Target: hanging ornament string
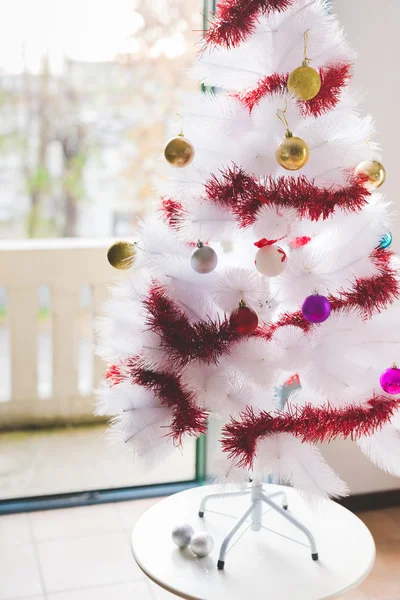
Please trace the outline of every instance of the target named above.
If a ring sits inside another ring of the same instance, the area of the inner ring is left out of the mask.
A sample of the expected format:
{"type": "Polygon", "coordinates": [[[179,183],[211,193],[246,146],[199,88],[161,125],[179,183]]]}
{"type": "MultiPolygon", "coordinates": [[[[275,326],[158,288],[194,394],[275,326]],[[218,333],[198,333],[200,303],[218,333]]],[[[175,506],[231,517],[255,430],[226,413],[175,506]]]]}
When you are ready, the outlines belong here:
{"type": "Polygon", "coordinates": [[[185,136],[184,135],[183,130],[183,117],[181,113],[176,113],[177,116],[180,120],[180,131],[178,135],[181,137],[185,136]]]}
{"type": "Polygon", "coordinates": [[[290,73],[287,84],[289,92],[297,99],[301,101],[309,101],[316,97],[320,92],[322,83],[320,73],[308,65],[312,60],[307,56],[309,36],[309,29],[304,34],[304,39],[303,60],[302,65],[290,73]]]}
{"type": "Polygon", "coordinates": [[[290,131],[289,124],[286,115],[288,107],[288,101],[286,100],[285,108],[283,109],[278,109],[276,113],[278,118],[282,122],[286,129],[286,135],[292,136],[292,134],[290,131]]]}
{"type": "Polygon", "coordinates": [[[308,48],[309,34],[309,29],[307,29],[304,33],[303,40],[304,38],[304,51],[303,66],[308,66],[311,60],[307,55],[308,48]]]}
{"type": "Polygon", "coordinates": [[[278,109],[276,115],[286,128],[286,137],[279,145],[276,152],[276,158],[279,164],[286,170],[295,171],[300,169],[305,166],[309,158],[309,149],[307,143],[302,139],[293,135],[289,127],[289,124],[286,115],[288,104],[286,100],[285,109],[278,109]]]}

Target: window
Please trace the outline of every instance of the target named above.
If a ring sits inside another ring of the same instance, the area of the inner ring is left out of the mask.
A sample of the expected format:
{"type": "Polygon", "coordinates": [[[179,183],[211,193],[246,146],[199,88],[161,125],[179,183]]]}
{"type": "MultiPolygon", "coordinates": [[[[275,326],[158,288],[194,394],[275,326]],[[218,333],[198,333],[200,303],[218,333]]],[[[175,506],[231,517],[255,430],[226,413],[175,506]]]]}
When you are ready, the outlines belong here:
{"type": "Polygon", "coordinates": [[[0,453],[7,468],[0,475],[0,501],[33,496],[43,496],[191,480],[201,474],[203,462],[199,453],[195,459],[195,444],[151,474],[140,466],[134,467],[122,448],[108,451],[102,423],[93,424],[93,396],[102,368],[93,354],[92,321],[98,313],[114,275],[102,274],[109,237],[135,236],[138,219],[152,209],[159,157],[165,141],[165,124],[177,104],[181,90],[196,85],[188,80],[185,70],[193,63],[200,31],[204,28],[203,17],[212,7],[197,0],[115,0],[111,4],[91,0],[16,0],[8,6],[7,19],[2,22],[0,40],[0,305],[0,453]],[[87,280],[79,275],[81,264],[87,265],[87,280]]]}

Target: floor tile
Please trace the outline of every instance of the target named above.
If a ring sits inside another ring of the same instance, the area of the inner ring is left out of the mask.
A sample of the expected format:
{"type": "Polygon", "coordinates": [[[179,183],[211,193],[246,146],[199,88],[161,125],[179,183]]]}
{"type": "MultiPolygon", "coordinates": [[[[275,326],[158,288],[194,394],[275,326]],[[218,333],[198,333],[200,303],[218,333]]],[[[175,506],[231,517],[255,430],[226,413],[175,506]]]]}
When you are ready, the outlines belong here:
{"type": "Polygon", "coordinates": [[[127,531],[131,532],[134,525],[141,516],[147,510],[152,506],[158,502],[162,501],[162,498],[148,498],[150,499],[137,500],[119,503],[116,505],[121,519],[124,527],[127,531]]]}
{"type": "Polygon", "coordinates": [[[40,541],[54,539],[67,539],[77,537],[82,537],[94,534],[123,531],[123,527],[115,504],[105,504],[92,506],[62,509],[30,513],[29,518],[32,526],[33,536],[36,541],[40,541]]]}
{"type": "Polygon", "coordinates": [[[370,599],[366,594],[361,591],[357,590],[353,590],[355,591],[350,591],[345,594],[342,595],[335,598],[334,600],[370,600],[370,599]]]}
{"type": "Polygon", "coordinates": [[[399,527],[400,527],[400,506],[396,507],[388,508],[382,511],[375,511],[378,513],[383,512],[394,520],[399,527]]]}
{"type": "Polygon", "coordinates": [[[0,545],[5,545],[27,543],[31,542],[32,538],[29,523],[28,516],[25,512],[20,514],[15,514],[0,517],[0,545]]]}
{"type": "Polygon", "coordinates": [[[172,600],[177,598],[176,595],[171,594],[161,587],[150,580],[148,580],[148,584],[151,591],[152,596],[153,600],[172,600]]]}
{"type": "Polygon", "coordinates": [[[396,513],[390,509],[375,511],[363,511],[358,514],[359,518],[364,522],[371,532],[376,542],[383,540],[395,539],[400,540],[400,517],[396,518],[396,513]]]}
{"type": "Polygon", "coordinates": [[[34,547],[32,543],[22,543],[20,544],[11,544],[7,546],[0,546],[0,600],[6,600],[23,597],[40,596],[44,591],[41,583],[36,555],[34,547]]]}
{"type": "Polygon", "coordinates": [[[50,592],[70,590],[85,587],[98,586],[131,581],[142,577],[142,573],[132,557],[128,540],[125,532],[103,534],[71,539],[45,541],[37,543],[38,553],[46,590],[50,592]]]}
{"type": "Polygon", "coordinates": [[[106,586],[88,588],[77,590],[73,590],[49,595],[47,600],[153,600],[146,581],[131,582],[106,586]]]}
{"type": "Polygon", "coordinates": [[[380,600],[399,597],[400,593],[400,572],[399,568],[400,546],[400,540],[393,540],[378,541],[377,546],[377,552],[376,561],[372,572],[365,582],[360,587],[360,591],[365,592],[371,598],[380,600]]]}

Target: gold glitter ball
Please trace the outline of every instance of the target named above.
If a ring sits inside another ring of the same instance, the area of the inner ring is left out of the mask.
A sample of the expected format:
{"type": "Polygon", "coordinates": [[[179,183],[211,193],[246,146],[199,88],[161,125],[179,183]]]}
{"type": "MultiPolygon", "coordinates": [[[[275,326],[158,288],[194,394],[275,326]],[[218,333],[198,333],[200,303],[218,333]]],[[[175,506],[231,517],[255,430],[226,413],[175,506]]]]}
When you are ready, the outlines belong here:
{"type": "Polygon", "coordinates": [[[319,72],[307,65],[303,65],[290,73],[287,84],[289,92],[299,100],[304,101],[310,100],[317,96],[321,88],[321,78],[319,72]]]}
{"type": "Polygon", "coordinates": [[[368,188],[372,189],[376,189],[382,186],[386,179],[386,171],[383,165],[377,161],[364,161],[360,163],[356,169],[356,173],[365,175],[367,179],[365,183],[368,188]]]}
{"type": "Polygon", "coordinates": [[[279,145],[276,152],[276,159],[281,166],[287,170],[294,171],[298,170],[305,166],[309,158],[309,149],[307,143],[301,138],[293,136],[288,136],[279,145]]]}
{"type": "Polygon", "coordinates": [[[135,246],[129,242],[121,241],[112,245],[109,249],[107,253],[107,258],[110,264],[115,268],[121,270],[125,270],[129,269],[132,265],[134,261],[136,253],[135,246]]]}
{"type": "Polygon", "coordinates": [[[193,145],[182,135],[178,135],[178,136],[170,140],[165,147],[164,154],[165,158],[170,165],[177,168],[183,168],[189,165],[193,161],[195,153],[193,145]]]}

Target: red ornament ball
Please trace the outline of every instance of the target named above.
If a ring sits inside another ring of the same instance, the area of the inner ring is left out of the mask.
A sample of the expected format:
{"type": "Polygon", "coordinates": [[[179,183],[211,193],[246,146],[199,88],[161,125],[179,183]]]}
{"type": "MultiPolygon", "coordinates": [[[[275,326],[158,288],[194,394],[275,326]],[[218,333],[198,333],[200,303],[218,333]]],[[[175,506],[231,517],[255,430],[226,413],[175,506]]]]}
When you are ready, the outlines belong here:
{"type": "Polygon", "coordinates": [[[393,367],[386,370],[381,374],[380,379],[380,383],[382,390],[391,395],[396,395],[400,394],[400,371],[397,367],[393,366],[393,367]]]}
{"type": "Polygon", "coordinates": [[[255,311],[244,305],[242,305],[235,309],[232,313],[230,317],[230,325],[235,332],[241,335],[249,335],[257,329],[258,325],[258,317],[255,311]]]}

